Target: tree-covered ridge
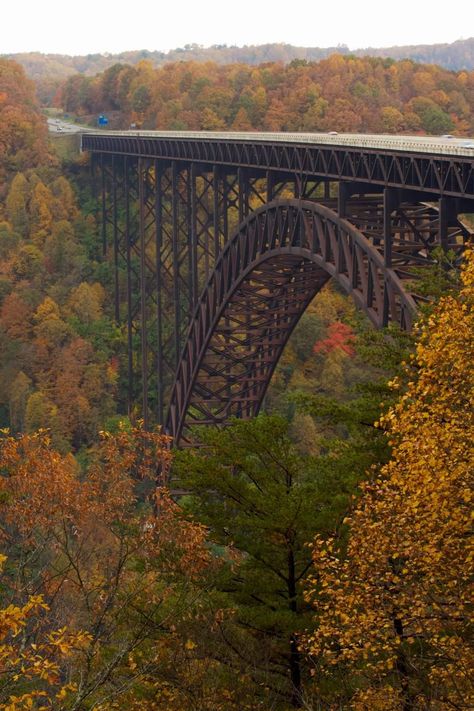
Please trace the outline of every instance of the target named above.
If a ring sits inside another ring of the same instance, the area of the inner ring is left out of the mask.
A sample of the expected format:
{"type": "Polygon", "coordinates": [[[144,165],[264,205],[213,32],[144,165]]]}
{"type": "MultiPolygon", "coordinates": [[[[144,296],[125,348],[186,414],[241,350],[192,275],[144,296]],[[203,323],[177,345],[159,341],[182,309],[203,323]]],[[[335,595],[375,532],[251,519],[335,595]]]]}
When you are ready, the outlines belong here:
{"type": "Polygon", "coordinates": [[[61,172],[58,159],[50,153],[45,117],[40,112],[32,84],[18,65],[2,60],[0,64],[0,426],[10,426],[14,432],[33,431],[40,427],[50,427],[54,445],[62,450],[77,449],[94,441],[107,416],[115,413],[116,382],[118,377],[115,350],[118,335],[106,314],[106,291],[100,283],[102,277],[95,220],[92,214],[81,214],[73,185],[61,172]]]}
{"type": "Polygon", "coordinates": [[[321,131],[438,133],[453,132],[462,135],[474,134],[474,72],[451,72],[434,65],[420,65],[408,60],[397,62],[387,59],[334,55],[321,61],[309,63],[298,60],[286,65],[274,63],[253,67],[243,64],[219,65],[215,63],[179,62],[157,69],[146,60],[133,67],[118,64],[94,78],[78,75],[67,80],[56,96],[56,104],[75,114],[96,116],[107,111],[112,128],[128,128],[131,123],[146,129],[205,130],[321,131]]]}
{"type": "Polygon", "coordinates": [[[47,140],[47,128],[37,102],[33,81],[28,80],[22,67],[14,62],[0,59],[0,200],[4,197],[8,177],[15,171],[20,171],[40,165],[45,165],[52,161],[48,153],[47,140]]]}
{"type": "Polygon", "coordinates": [[[55,173],[43,181],[35,170],[17,174],[10,184],[0,225],[0,405],[3,423],[18,431],[33,431],[40,427],[50,427],[55,445],[65,451],[71,446],[77,449],[94,440],[106,417],[115,412],[116,383],[118,377],[114,346],[118,336],[105,311],[106,291],[98,281],[97,251],[94,245],[95,221],[79,212],[72,187],[66,178],[55,173]]]}
{"type": "Polygon", "coordinates": [[[378,48],[372,47],[360,50],[357,50],[353,53],[357,56],[388,57],[399,60],[404,59],[409,59],[423,63],[436,64],[451,70],[470,70],[474,69],[474,38],[460,39],[452,43],[445,43],[429,45],[421,45],[395,46],[383,48],[378,48]]]}
{"type": "Polygon", "coordinates": [[[455,70],[474,70],[474,37],[449,43],[428,45],[396,46],[385,48],[365,48],[350,50],[342,44],[337,47],[301,47],[283,43],[272,43],[239,47],[235,46],[217,45],[206,47],[196,44],[191,44],[165,52],[145,50],[127,51],[115,54],[90,54],[82,56],[71,56],[59,54],[47,54],[35,52],[5,55],[6,58],[14,60],[24,67],[29,77],[35,80],[54,79],[63,79],[76,73],[81,73],[91,76],[104,71],[117,63],[134,65],[145,59],[157,66],[179,61],[215,62],[219,64],[241,63],[255,65],[265,62],[277,62],[288,63],[296,59],[314,61],[326,58],[335,52],[346,55],[387,57],[395,59],[410,59],[425,63],[435,63],[445,68],[455,70]]]}

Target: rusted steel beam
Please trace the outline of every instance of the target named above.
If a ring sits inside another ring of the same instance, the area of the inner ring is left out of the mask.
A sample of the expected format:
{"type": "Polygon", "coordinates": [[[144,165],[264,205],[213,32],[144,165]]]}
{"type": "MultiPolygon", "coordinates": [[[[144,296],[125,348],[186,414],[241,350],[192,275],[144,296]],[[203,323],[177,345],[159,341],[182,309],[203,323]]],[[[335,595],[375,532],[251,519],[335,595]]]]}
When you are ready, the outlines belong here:
{"type": "Polygon", "coordinates": [[[142,392],[142,417],[145,429],[148,429],[150,422],[148,406],[148,345],[147,312],[147,287],[146,251],[145,214],[146,207],[145,203],[146,199],[146,167],[142,158],[140,158],[138,164],[139,215],[139,243],[140,265],[140,323],[141,345],[141,370],[142,392]]]}
{"type": "Polygon", "coordinates": [[[126,308],[127,328],[127,364],[128,386],[128,396],[127,401],[129,418],[132,416],[134,401],[134,374],[133,351],[133,298],[132,269],[131,258],[132,250],[131,248],[132,240],[130,200],[130,178],[129,161],[125,158],[124,175],[125,201],[125,230],[126,252],[127,292],[127,304],[126,308]]]}
{"type": "Polygon", "coordinates": [[[165,371],[163,353],[163,333],[164,329],[163,316],[163,264],[162,260],[163,238],[163,206],[162,175],[164,168],[160,161],[155,160],[154,164],[155,184],[154,205],[155,223],[154,237],[155,235],[155,282],[154,286],[156,293],[156,371],[157,393],[157,406],[156,415],[158,424],[164,422],[165,397],[165,371]]]}

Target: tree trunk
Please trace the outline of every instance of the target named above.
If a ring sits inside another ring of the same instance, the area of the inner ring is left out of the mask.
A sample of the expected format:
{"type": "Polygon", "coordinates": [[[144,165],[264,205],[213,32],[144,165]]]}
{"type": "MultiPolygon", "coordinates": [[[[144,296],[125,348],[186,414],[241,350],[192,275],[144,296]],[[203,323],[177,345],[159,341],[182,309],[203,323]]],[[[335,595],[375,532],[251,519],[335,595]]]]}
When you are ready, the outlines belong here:
{"type": "MultiPolygon", "coordinates": [[[[292,687],[291,703],[294,708],[302,708],[301,668],[301,655],[299,651],[296,635],[292,634],[290,638],[290,675],[292,687]]],[[[297,614],[296,583],[295,565],[293,552],[291,547],[288,552],[288,586],[289,608],[295,615],[297,614]]]]}

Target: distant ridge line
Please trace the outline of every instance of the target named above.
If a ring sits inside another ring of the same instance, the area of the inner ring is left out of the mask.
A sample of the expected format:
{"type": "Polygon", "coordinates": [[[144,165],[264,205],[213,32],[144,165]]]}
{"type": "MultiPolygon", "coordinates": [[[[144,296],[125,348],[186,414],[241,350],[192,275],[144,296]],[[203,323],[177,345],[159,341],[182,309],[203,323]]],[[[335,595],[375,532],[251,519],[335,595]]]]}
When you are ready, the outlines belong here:
{"type": "Polygon", "coordinates": [[[117,63],[133,65],[143,60],[147,60],[157,67],[168,63],[180,61],[215,62],[219,64],[240,63],[254,65],[270,62],[281,62],[285,64],[295,60],[308,61],[318,61],[336,53],[361,57],[368,56],[392,58],[396,60],[407,59],[422,63],[436,64],[448,70],[474,70],[474,37],[449,43],[422,45],[396,46],[385,48],[366,48],[351,50],[345,45],[324,48],[314,47],[298,47],[290,44],[276,43],[257,45],[248,45],[241,47],[222,45],[214,45],[208,48],[193,44],[167,52],[146,50],[126,51],[115,54],[93,54],[72,56],[59,54],[46,54],[35,52],[0,55],[1,57],[14,60],[23,66],[28,76],[34,80],[49,79],[63,79],[78,73],[90,76],[104,71],[117,63]]]}

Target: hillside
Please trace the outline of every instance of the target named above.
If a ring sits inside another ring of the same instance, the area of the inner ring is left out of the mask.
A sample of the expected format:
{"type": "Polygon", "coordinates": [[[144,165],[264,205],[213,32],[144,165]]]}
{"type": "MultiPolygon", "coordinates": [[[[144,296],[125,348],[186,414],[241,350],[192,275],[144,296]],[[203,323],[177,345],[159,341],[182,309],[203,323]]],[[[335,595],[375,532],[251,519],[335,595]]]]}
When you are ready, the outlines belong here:
{"type": "Polygon", "coordinates": [[[418,62],[434,63],[451,70],[474,70],[474,37],[447,44],[397,46],[386,48],[363,48],[351,51],[344,45],[326,48],[310,47],[299,47],[288,44],[278,43],[241,47],[221,45],[216,45],[206,48],[196,44],[187,45],[167,52],[142,50],[124,52],[117,54],[90,54],[83,56],[72,56],[56,54],[27,53],[4,55],[7,59],[13,59],[24,67],[28,76],[36,81],[57,80],[79,73],[91,76],[104,71],[117,63],[134,65],[145,59],[151,62],[155,67],[174,62],[183,61],[215,62],[219,64],[240,63],[255,65],[267,62],[282,62],[286,64],[296,59],[316,61],[337,53],[346,55],[390,57],[396,59],[412,59],[418,62]]]}
{"type": "Polygon", "coordinates": [[[408,58],[418,62],[425,63],[435,64],[454,71],[474,69],[474,38],[458,40],[450,44],[445,43],[441,44],[425,45],[397,46],[386,48],[369,48],[357,51],[352,54],[359,56],[366,56],[389,57],[399,60],[408,58]]]}
{"type": "Polygon", "coordinates": [[[56,95],[57,107],[93,122],[100,113],[107,112],[110,128],[123,129],[133,123],[145,129],[198,130],[317,131],[403,132],[414,133],[472,135],[474,131],[474,72],[452,72],[433,65],[379,58],[361,58],[335,54],[318,62],[265,63],[255,67],[240,63],[223,65],[211,62],[175,62],[155,69],[147,60],[132,67],[118,64],[101,74],[91,78],[79,74],[66,80],[56,95]]]}
{"type": "Polygon", "coordinates": [[[0,221],[1,219],[1,201],[5,194],[8,181],[16,171],[20,171],[50,162],[51,158],[48,152],[47,137],[47,128],[35,96],[35,87],[33,82],[26,77],[23,68],[15,63],[0,59],[0,221]]]}

